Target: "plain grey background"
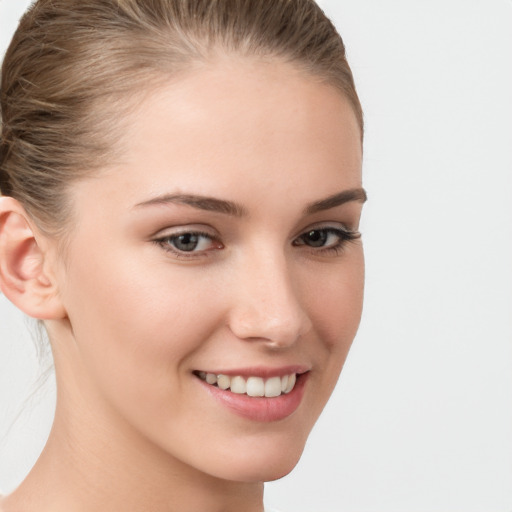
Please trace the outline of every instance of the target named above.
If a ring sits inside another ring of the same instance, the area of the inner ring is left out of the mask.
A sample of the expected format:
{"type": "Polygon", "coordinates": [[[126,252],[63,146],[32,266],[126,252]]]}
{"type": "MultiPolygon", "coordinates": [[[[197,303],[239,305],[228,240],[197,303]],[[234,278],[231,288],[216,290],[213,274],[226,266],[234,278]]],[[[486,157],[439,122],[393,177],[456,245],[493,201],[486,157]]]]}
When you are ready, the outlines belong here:
{"type": "MultiPolygon", "coordinates": [[[[336,23],[344,39],[365,112],[366,126],[364,180],[370,199],[364,210],[363,230],[367,259],[366,304],[361,327],[334,396],[312,434],[301,463],[289,477],[267,486],[267,502],[287,512],[512,512],[512,2],[508,0],[324,0],[321,4],[336,23]]],[[[40,368],[25,320],[0,295],[0,488],[8,492],[23,478],[41,449],[51,424],[54,395],[53,382],[30,398],[40,368]]],[[[4,49],[28,0],[0,0],[0,54],[4,49]]]]}

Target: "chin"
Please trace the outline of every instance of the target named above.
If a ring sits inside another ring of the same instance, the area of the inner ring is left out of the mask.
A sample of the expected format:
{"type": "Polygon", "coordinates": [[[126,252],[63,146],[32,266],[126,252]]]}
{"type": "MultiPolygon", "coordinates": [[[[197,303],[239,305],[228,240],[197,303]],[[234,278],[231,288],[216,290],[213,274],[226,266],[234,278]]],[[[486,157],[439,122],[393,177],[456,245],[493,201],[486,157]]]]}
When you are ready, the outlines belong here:
{"type": "Polygon", "coordinates": [[[236,471],[228,471],[226,475],[227,480],[249,483],[260,482],[268,482],[277,480],[289,474],[296,466],[299,461],[301,454],[297,456],[291,457],[288,455],[278,454],[273,460],[263,465],[248,461],[247,467],[238,467],[236,471]]]}
{"type": "Polygon", "coordinates": [[[304,449],[305,444],[305,440],[297,440],[294,442],[271,443],[265,447],[261,446],[257,450],[253,449],[248,449],[243,452],[238,450],[232,455],[231,460],[224,458],[225,464],[221,466],[217,465],[215,473],[222,478],[228,480],[248,483],[255,482],[265,482],[277,480],[289,474],[295,467],[299,461],[304,449]],[[244,453],[243,457],[240,453],[244,453]]]}

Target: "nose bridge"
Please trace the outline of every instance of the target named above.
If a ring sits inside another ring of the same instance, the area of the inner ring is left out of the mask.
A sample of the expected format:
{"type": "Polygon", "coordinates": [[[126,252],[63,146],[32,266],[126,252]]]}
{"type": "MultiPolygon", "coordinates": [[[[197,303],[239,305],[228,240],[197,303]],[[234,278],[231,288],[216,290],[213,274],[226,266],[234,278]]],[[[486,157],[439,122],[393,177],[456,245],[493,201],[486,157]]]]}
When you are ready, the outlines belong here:
{"type": "Polygon", "coordinates": [[[262,249],[252,253],[239,268],[238,281],[240,289],[232,311],[231,322],[231,329],[239,338],[264,340],[276,347],[292,345],[296,340],[310,328],[311,324],[306,312],[301,304],[298,287],[294,285],[291,267],[283,251],[271,251],[262,249]]]}

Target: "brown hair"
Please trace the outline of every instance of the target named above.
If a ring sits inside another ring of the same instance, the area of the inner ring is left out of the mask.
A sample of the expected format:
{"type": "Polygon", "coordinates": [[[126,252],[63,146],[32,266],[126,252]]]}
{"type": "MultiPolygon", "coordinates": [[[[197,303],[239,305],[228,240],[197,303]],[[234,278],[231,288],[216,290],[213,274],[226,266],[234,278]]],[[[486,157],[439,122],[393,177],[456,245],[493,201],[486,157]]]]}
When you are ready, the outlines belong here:
{"type": "Polygon", "coordinates": [[[3,194],[17,198],[45,232],[55,234],[66,231],[72,211],[66,200],[66,189],[75,181],[108,164],[113,157],[114,142],[121,136],[120,122],[123,111],[134,103],[135,92],[147,90],[148,81],[169,77],[191,68],[194,63],[206,62],[217,50],[237,55],[280,59],[298,66],[310,75],[335,86],[349,99],[363,134],[363,118],[351,71],[346,60],[343,41],[332,24],[313,0],[39,0],[24,15],[6,54],[2,68],[0,96],[1,131],[0,148],[0,188],[3,194]]]}

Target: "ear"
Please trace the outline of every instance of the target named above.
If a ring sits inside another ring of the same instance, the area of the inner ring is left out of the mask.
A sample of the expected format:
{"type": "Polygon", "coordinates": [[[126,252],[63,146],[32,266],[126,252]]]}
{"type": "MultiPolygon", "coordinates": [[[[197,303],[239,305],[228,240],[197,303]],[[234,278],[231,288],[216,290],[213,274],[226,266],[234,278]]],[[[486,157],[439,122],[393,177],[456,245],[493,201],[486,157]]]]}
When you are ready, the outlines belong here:
{"type": "Polygon", "coordinates": [[[59,296],[56,280],[47,270],[49,266],[44,259],[49,259],[48,242],[37,230],[25,210],[18,201],[10,197],[0,197],[0,289],[14,305],[31,317],[43,320],[53,320],[65,317],[65,311],[59,296]]]}

